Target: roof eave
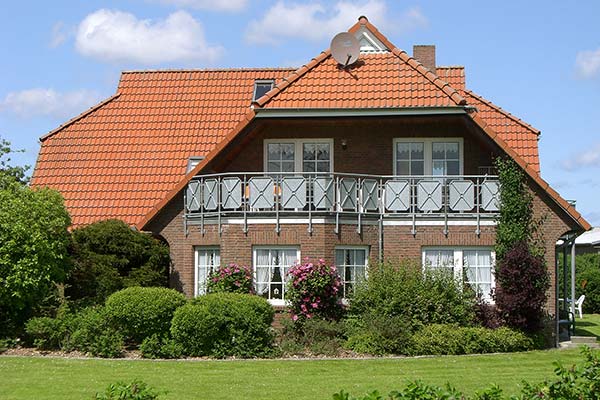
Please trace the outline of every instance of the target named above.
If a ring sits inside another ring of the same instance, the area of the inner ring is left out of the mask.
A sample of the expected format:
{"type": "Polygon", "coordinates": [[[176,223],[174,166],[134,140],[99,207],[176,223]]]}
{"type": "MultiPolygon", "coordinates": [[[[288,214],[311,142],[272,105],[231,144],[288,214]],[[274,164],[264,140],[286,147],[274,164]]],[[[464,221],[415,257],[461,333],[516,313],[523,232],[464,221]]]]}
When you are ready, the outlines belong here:
{"type": "Polygon", "coordinates": [[[423,115],[463,115],[468,113],[464,106],[451,106],[449,107],[413,107],[391,108],[314,108],[310,109],[304,108],[279,108],[255,109],[256,113],[256,118],[293,118],[346,117],[362,117],[385,116],[400,116],[423,115]]]}

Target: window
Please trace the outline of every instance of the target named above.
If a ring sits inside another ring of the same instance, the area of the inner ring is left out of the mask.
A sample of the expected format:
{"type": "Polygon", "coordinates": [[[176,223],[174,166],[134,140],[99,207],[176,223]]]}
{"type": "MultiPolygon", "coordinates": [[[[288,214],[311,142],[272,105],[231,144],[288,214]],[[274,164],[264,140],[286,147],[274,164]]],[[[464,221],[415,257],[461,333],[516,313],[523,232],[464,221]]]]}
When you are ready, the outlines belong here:
{"type": "Polygon", "coordinates": [[[366,277],[368,262],[368,248],[364,247],[338,247],[335,251],[335,264],[337,271],[341,278],[343,285],[343,298],[349,297],[355,284],[366,277]]]}
{"type": "Polygon", "coordinates": [[[395,163],[394,168],[395,175],[411,175],[415,176],[424,175],[432,175],[436,176],[451,175],[459,175],[463,173],[463,158],[462,154],[463,142],[463,138],[439,138],[429,139],[404,138],[400,139],[395,139],[394,154],[395,163]]]}
{"type": "Polygon", "coordinates": [[[299,262],[300,258],[300,252],[298,247],[259,247],[254,249],[253,254],[254,276],[255,287],[257,295],[262,296],[269,300],[273,305],[285,305],[285,289],[287,278],[287,273],[290,267],[299,262]]]}
{"type": "Polygon", "coordinates": [[[494,257],[494,252],[489,248],[425,248],[423,251],[423,267],[436,270],[444,270],[451,274],[458,280],[462,280],[464,276],[469,284],[487,301],[491,303],[491,291],[494,285],[493,273],[494,257]]]}
{"type": "Polygon", "coordinates": [[[274,87],[275,80],[256,80],[254,84],[253,102],[257,100],[263,96],[274,87]]]}
{"type": "Polygon", "coordinates": [[[332,151],[333,145],[333,139],[308,139],[272,140],[265,140],[265,171],[270,172],[317,172],[328,173],[332,171],[333,157],[332,151]]]}
{"type": "Polygon", "coordinates": [[[186,173],[188,173],[194,169],[204,158],[203,156],[191,156],[193,157],[189,157],[187,166],[186,173]]]}
{"type": "Polygon", "coordinates": [[[195,247],[195,296],[207,294],[207,281],[209,274],[220,267],[220,249],[217,247],[195,247]]]}

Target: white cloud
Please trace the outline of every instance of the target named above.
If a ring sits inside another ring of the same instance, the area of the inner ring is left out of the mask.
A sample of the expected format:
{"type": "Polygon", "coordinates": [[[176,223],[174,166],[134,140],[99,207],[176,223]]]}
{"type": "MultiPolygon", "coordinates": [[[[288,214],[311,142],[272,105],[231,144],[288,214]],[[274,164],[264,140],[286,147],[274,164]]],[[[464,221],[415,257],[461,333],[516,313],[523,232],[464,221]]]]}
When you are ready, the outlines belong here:
{"type": "Polygon", "coordinates": [[[73,117],[99,101],[100,97],[99,94],[93,91],[84,89],[65,92],[58,92],[53,89],[43,88],[34,88],[21,91],[8,93],[3,100],[0,101],[0,111],[9,111],[21,117],[46,116],[50,116],[58,118],[73,117]]]}
{"type": "Polygon", "coordinates": [[[115,10],[100,9],[86,17],[79,25],[76,36],[76,48],[81,54],[104,61],[113,62],[130,62],[146,64],[154,64],[168,62],[200,62],[204,64],[210,64],[216,61],[223,53],[223,49],[218,46],[210,46],[206,41],[202,25],[185,11],[178,11],[169,15],[166,19],[155,21],[138,19],[135,15],[115,10]]]}
{"type": "Polygon", "coordinates": [[[585,79],[589,79],[594,77],[600,74],[600,48],[592,51],[582,51],[577,53],[575,66],[576,68],[576,74],[581,78],[585,79]]]}
{"type": "Polygon", "coordinates": [[[64,43],[67,38],[67,34],[65,31],[65,27],[63,21],[58,21],[53,25],[51,33],[50,47],[55,48],[59,46],[64,43]]]}
{"type": "Polygon", "coordinates": [[[223,11],[232,12],[239,11],[245,8],[248,2],[247,0],[172,0],[152,0],[150,1],[171,5],[178,7],[185,8],[202,9],[214,11],[223,11]]]}
{"type": "Polygon", "coordinates": [[[265,13],[262,19],[251,21],[246,32],[246,40],[252,43],[261,44],[277,44],[287,38],[299,38],[316,41],[332,37],[335,33],[346,30],[356,22],[359,16],[364,15],[373,23],[383,30],[388,31],[397,30],[406,31],[427,25],[427,20],[418,8],[412,8],[397,18],[390,18],[385,2],[381,0],[353,1],[346,1],[332,3],[314,2],[307,4],[279,1],[265,13]]]}
{"type": "Polygon", "coordinates": [[[573,155],[569,158],[563,161],[562,165],[565,169],[570,171],[578,169],[585,167],[600,167],[600,144],[597,145],[579,153],[573,155]]]}

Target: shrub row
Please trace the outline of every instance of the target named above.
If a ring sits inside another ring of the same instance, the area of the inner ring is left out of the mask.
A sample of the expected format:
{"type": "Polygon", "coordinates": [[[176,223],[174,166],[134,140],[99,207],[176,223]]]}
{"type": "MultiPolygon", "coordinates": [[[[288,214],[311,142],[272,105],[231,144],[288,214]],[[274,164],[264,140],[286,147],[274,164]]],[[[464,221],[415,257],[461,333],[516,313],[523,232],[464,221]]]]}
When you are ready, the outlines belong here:
{"type": "Polygon", "coordinates": [[[76,350],[102,357],[117,357],[122,353],[125,343],[137,345],[145,358],[178,358],[182,356],[243,357],[258,357],[267,356],[271,353],[273,336],[271,326],[275,312],[265,299],[252,295],[228,293],[212,294],[187,302],[182,294],[170,289],[137,287],[125,289],[110,296],[103,307],[93,307],[82,309],[75,313],[65,310],[56,318],[40,317],[31,319],[26,326],[27,334],[37,348],[44,350],[61,349],[67,351],[76,350]]]}

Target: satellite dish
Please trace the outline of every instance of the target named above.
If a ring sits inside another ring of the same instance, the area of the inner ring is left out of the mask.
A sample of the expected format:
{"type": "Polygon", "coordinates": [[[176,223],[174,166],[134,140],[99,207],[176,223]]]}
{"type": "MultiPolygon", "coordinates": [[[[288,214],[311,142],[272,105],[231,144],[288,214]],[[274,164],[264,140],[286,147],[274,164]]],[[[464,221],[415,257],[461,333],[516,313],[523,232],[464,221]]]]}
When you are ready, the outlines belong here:
{"type": "Polygon", "coordinates": [[[345,67],[354,63],[358,60],[360,49],[360,44],[353,34],[346,32],[339,33],[332,39],[330,47],[333,58],[341,65],[345,67]]]}

